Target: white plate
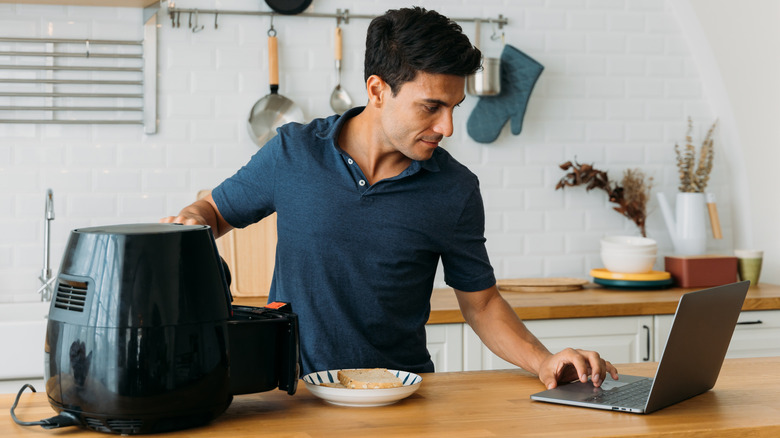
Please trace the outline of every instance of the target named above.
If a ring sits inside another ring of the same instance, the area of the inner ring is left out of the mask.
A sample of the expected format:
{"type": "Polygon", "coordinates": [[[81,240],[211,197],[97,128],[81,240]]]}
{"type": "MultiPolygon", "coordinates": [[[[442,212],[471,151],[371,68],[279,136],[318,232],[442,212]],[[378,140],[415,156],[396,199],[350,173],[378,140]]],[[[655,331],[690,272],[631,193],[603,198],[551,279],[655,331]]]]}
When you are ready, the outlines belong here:
{"type": "Polygon", "coordinates": [[[370,389],[352,389],[323,386],[319,383],[338,383],[337,370],[329,370],[307,374],[303,378],[307,388],[312,394],[330,403],[341,406],[362,407],[369,407],[389,405],[409,396],[419,388],[422,378],[416,374],[404,371],[388,370],[402,380],[404,386],[392,388],[370,389]]]}

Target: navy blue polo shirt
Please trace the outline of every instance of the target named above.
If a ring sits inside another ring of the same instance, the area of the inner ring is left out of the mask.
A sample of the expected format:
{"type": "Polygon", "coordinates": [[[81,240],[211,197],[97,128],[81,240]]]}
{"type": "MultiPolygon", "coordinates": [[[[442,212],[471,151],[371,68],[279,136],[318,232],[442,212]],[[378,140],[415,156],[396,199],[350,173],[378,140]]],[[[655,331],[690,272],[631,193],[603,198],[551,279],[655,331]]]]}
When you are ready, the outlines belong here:
{"type": "Polygon", "coordinates": [[[224,219],[234,227],[245,227],[276,211],[278,242],[269,300],[290,302],[299,316],[301,348],[304,373],[329,369],[379,367],[419,372],[433,372],[433,365],[426,347],[425,324],[430,314],[430,301],[437,265],[441,258],[446,284],[461,291],[480,291],[496,284],[484,243],[484,208],[476,176],[440,147],[428,161],[414,161],[399,175],[370,185],[358,165],[336,143],[342,123],[363,110],[357,107],[340,117],[336,115],[304,125],[288,123],[235,174],[213,190],[213,198],[224,219]]]}

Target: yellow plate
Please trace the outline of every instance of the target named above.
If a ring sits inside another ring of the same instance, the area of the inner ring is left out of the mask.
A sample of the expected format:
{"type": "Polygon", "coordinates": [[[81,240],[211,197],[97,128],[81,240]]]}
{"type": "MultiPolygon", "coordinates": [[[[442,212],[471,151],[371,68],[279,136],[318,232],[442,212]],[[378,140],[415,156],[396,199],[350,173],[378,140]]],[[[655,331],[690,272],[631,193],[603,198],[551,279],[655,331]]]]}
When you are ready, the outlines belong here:
{"type": "Polygon", "coordinates": [[[653,281],[666,280],[672,277],[669,272],[661,271],[652,271],[644,273],[618,273],[609,271],[603,268],[598,269],[592,269],[590,273],[593,277],[602,279],[613,280],[644,281],[653,281]]]}

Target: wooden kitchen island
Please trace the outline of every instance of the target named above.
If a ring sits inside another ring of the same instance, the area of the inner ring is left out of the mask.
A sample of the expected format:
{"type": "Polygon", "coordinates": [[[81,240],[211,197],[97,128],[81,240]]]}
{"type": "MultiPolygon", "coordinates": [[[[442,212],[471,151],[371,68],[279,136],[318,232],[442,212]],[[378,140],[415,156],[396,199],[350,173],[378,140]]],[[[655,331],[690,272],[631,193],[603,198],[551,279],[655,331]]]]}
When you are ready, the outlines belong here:
{"type": "MultiPolygon", "coordinates": [[[[229,409],[212,423],[204,427],[164,434],[169,437],[331,437],[335,438],[356,437],[510,437],[525,436],[580,437],[603,436],[618,437],[779,437],[780,430],[780,358],[727,359],[715,388],[707,393],[648,415],[641,415],[563,406],[531,401],[528,396],[545,388],[535,377],[521,370],[482,371],[424,374],[421,388],[408,398],[390,406],[366,408],[352,408],[331,405],[313,396],[302,383],[293,397],[280,390],[236,397],[229,409]]],[[[45,437],[49,436],[88,437],[110,436],[73,427],[56,430],[44,430],[37,426],[21,427],[14,424],[8,412],[14,397],[11,393],[0,396],[0,437],[45,437]]],[[[27,392],[22,397],[16,412],[22,421],[31,421],[53,416],[45,394],[27,392]]],[[[617,366],[622,373],[652,376],[657,363],[643,363],[617,366]]]]}

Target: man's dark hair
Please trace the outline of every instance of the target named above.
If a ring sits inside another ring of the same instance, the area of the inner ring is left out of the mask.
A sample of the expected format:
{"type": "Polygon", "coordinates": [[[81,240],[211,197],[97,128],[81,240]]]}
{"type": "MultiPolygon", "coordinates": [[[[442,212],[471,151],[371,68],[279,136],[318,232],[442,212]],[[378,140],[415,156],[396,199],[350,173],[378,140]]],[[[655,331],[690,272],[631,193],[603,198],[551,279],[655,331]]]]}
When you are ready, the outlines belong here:
{"type": "Polygon", "coordinates": [[[377,75],[390,85],[393,95],[397,94],[403,84],[414,79],[419,71],[434,74],[446,74],[460,76],[467,76],[477,71],[481,66],[482,55],[478,49],[473,46],[458,24],[435,11],[429,11],[420,7],[388,10],[385,14],[372,20],[367,31],[364,71],[364,81],[372,75],[377,75]]]}

